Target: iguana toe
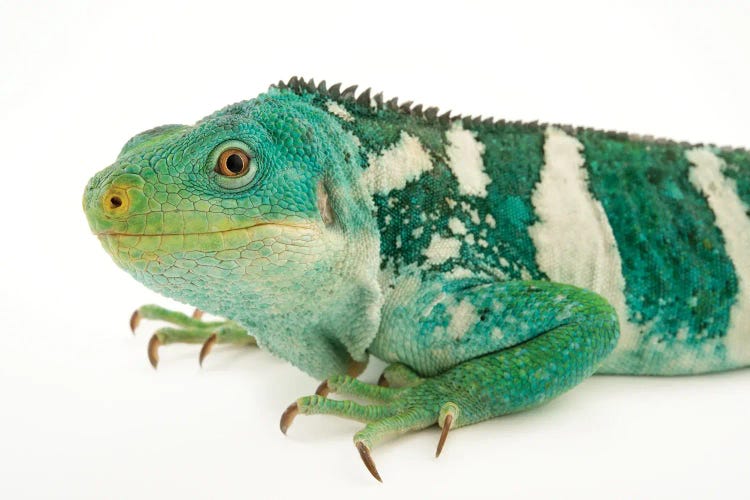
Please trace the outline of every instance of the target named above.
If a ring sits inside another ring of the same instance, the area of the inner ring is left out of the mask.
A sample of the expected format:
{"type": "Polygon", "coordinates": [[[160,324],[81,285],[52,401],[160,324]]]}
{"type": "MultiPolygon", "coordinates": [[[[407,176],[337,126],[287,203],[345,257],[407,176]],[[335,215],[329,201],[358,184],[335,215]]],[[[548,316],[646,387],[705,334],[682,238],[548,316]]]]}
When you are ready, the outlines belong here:
{"type": "Polygon", "coordinates": [[[299,413],[299,407],[296,401],[287,407],[287,408],[282,414],[280,421],[280,429],[282,433],[286,435],[288,429],[291,425],[294,419],[299,413]]]}
{"type": "Polygon", "coordinates": [[[137,308],[132,314],[129,323],[131,331],[134,335],[136,329],[140,323],[141,319],[141,315],[139,310],[137,308]]]}
{"type": "Polygon", "coordinates": [[[382,482],[382,479],[376,467],[371,455],[370,450],[363,442],[359,441],[355,443],[355,445],[358,451],[363,462],[368,470],[372,475],[372,476],[380,482],[382,482]]]}
{"type": "Polygon", "coordinates": [[[147,351],[149,360],[153,368],[157,369],[159,361],[159,357],[158,350],[162,343],[159,338],[158,333],[154,333],[149,341],[147,351]]]}
{"type": "Polygon", "coordinates": [[[202,344],[199,356],[199,363],[201,367],[206,357],[217,343],[241,345],[256,345],[255,339],[242,326],[232,321],[202,321],[203,311],[196,308],[190,316],[181,312],[173,311],[154,305],[145,305],[135,310],[129,322],[133,333],[143,319],[163,321],[174,325],[179,328],[164,327],[157,330],[150,339],[147,352],[150,363],[156,369],[159,362],[159,348],[165,344],[180,343],[202,344]]]}
{"type": "Polygon", "coordinates": [[[452,402],[448,402],[442,406],[438,418],[438,424],[442,429],[441,435],[436,449],[435,458],[439,457],[442,451],[449,432],[453,425],[454,420],[457,416],[459,412],[458,406],[452,402]]]}
{"type": "Polygon", "coordinates": [[[199,358],[199,363],[201,367],[205,358],[211,351],[213,347],[217,341],[217,334],[213,332],[203,344],[200,351],[199,358]]]}
{"type": "Polygon", "coordinates": [[[315,392],[316,395],[324,397],[328,395],[330,392],[330,388],[328,382],[328,380],[324,380],[318,387],[315,392]]]}

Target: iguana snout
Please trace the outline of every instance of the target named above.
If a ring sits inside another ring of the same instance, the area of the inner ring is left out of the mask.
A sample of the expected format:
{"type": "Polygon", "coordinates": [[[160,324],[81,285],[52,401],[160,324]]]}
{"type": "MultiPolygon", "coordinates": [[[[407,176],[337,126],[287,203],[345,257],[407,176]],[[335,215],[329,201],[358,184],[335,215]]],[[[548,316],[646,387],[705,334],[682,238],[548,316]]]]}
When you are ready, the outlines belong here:
{"type": "Polygon", "coordinates": [[[149,209],[149,203],[143,189],[145,182],[141,176],[130,173],[122,173],[118,174],[111,172],[114,167],[110,167],[102,173],[113,174],[106,176],[102,175],[103,180],[98,175],[91,180],[85,189],[83,204],[91,229],[96,235],[117,233],[124,234],[138,234],[143,233],[133,224],[132,217],[137,216],[145,217],[149,209]]]}

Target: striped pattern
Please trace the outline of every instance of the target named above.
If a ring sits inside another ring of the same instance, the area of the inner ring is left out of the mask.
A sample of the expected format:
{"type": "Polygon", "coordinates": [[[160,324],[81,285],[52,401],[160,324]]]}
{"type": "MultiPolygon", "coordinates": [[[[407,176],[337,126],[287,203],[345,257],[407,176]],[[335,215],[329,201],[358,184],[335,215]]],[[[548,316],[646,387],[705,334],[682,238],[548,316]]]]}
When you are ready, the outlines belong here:
{"type": "MultiPolygon", "coordinates": [[[[607,298],[617,311],[621,324],[621,337],[617,348],[605,364],[604,371],[619,373],[688,373],[694,371],[709,371],[743,365],[750,361],[750,304],[745,284],[750,278],[750,220],[747,216],[747,209],[737,195],[735,183],[721,174],[725,162],[705,148],[689,150],[684,155],[692,165],[690,180],[697,194],[702,194],[711,209],[703,214],[712,214],[726,244],[727,263],[733,267],[729,273],[726,265],[714,267],[729,285],[736,284],[736,292],[723,306],[734,304],[728,312],[727,325],[716,335],[707,335],[704,329],[691,331],[689,321],[694,314],[687,315],[670,330],[662,316],[672,314],[670,299],[659,287],[639,287],[639,277],[626,284],[625,271],[610,220],[600,201],[594,197],[589,182],[589,172],[585,167],[584,146],[578,139],[550,126],[547,130],[545,146],[545,163],[533,199],[539,221],[528,229],[536,245],[538,265],[550,279],[594,290],[607,298]],[[659,305],[656,314],[644,320],[642,312],[627,305],[625,294],[628,284],[631,295],[640,294],[641,303],[651,302],[659,305]]],[[[669,261],[669,247],[652,245],[648,256],[641,255],[635,265],[648,266],[669,261]]],[[[696,262],[688,253],[671,271],[681,273],[696,262]]],[[[705,291],[693,286],[688,305],[695,309],[705,291]]],[[[619,197],[637,203],[637,194],[620,189],[619,197]]],[[[712,309],[707,313],[722,319],[721,310],[712,309]]],[[[673,186],[672,195],[684,200],[686,194],[676,195],[678,188],[673,186]]],[[[700,271],[711,271],[711,267],[699,267],[700,271]]],[[[647,179],[652,184],[658,178],[647,179]]],[[[623,237],[623,245],[630,241],[623,237]]]]}
{"type": "Polygon", "coordinates": [[[349,114],[340,121],[363,148],[365,179],[373,196],[381,239],[381,268],[396,277],[402,272],[441,273],[445,277],[490,276],[500,280],[549,279],[591,289],[603,295],[616,309],[621,322],[621,337],[617,348],[601,369],[609,373],[678,374],[720,370],[750,363],[746,283],[750,282],[746,237],[734,237],[739,229],[750,235],[745,209],[750,198],[750,155],[735,151],[730,161],[716,153],[713,165],[702,160],[700,169],[684,144],[634,139],[628,135],[581,129],[573,130],[529,124],[468,121],[438,122],[388,108],[374,111],[341,102],[349,114]],[[698,184],[698,173],[710,171],[716,183],[698,184]],[[720,211],[729,207],[715,200],[731,200],[731,217],[720,211]],[[420,146],[406,155],[410,143],[420,146]],[[426,160],[412,163],[412,157],[426,160]]]}
{"type": "Polygon", "coordinates": [[[639,326],[630,322],[624,293],[625,285],[620,257],[614,235],[606,214],[600,202],[594,199],[588,187],[588,172],[584,167],[583,146],[576,138],[555,127],[547,127],[544,149],[545,163],[532,199],[539,220],[528,229],[537,249],[536,257],[540,268],[551,280],[593,290],[606,298],[616,309],[621,325],[620,338],[617,351],[632,350],[637,347],[641,334],[639,326]]]}
{"type": "Polygon", "coordinates": [[[693,166],[690,172],[690,180],[706,197],[716,217],[716,223],[723,235],[726,242],[726,249],[734,264],[739,288],[735,302],[730,313],[730,324],[725,336],[725,344],[732,363],[740,366],[750,361],[750,221],[747,213],[749,209],[738,196],[736,182],[722,174],[726,167],[725,161],[706,148],[696,148],[686,152],[686,156],[693,166]]]}
{"type": "Polygon", "coordinates": [[[685,156],[685,148],[679,144],[635,142],[626,137],[584,132],[578,135],[585,148],[591,191],[604,207],[614,233],[622,260],[626,299],[631,319],[645,328],[637,351],[609,358],[603,369],[609,372],[673,374],[724,369],[730,364],[723,341],[730,324],[730,310],[738,291],[734,264],[727,252],[722,234],[706,198],[689,180],[691,164],[685,156]]]}

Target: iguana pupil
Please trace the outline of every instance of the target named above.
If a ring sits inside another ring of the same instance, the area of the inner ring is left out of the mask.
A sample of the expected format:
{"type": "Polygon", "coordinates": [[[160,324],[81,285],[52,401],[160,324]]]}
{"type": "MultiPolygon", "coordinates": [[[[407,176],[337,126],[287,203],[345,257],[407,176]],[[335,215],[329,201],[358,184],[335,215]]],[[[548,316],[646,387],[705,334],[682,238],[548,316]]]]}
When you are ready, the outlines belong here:
{"type": "Polygon", "coordinates": [[[245,152],[235,148],[232,148],[224,150],[219,157],[215,170],[215,171],[224,176],[229,177],[238,177],[244,175],[248,170],[250,159],[245,152]]]}
{"type": "Polygon", "coordinates": [[[243,170],[244,164],[243,160],[236,154],[231,154],[227,160],[227,169],[231,172],[235,174],[239,174],[243,170]]]}

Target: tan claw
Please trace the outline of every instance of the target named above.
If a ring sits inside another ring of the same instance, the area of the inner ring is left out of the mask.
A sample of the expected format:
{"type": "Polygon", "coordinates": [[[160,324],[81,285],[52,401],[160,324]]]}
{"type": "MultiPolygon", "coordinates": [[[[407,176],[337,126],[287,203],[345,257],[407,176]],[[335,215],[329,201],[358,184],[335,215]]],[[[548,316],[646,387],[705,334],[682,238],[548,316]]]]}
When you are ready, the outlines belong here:
{"type": "Polygon", "coordinates": [[[159,357],[158,350],[162,343],[158,337],[155,333],[151,338],[148,345],[148,357],[150,362],[154,369],[158,369],[157,368],[159,361],[159,357]]]}
{"type": "Polygon", "coordinates": [[[197,308],[193,311],[192,316],[192,318],[198,320],[200,320],[203,316],[204,312],[201,310],[197,308]]]}
{"type": "Polygon", "coordinates": [[[437,447],[435,456],[436,458],[440,456],[449,432],[451,429],[453,421],[453,415],[449,413],[445,417],[442,427],[442,431],[437,447]]]}
{"type": "Polygon", "coordinates": [[[132,314],[130,320],[129,324],[130,324],[131,331],[134,335],[136,329],[139,325],[141,320],[141,316],[140,312],[137,308],[132,314]]]}
{"type": "Polygon", "coordinates": [[[215,344],[217,340],[217,333],[212,333],[204,343],[202,346],[199,357],[199,363],[201,367],[204,360],[206,356],[210,353],[212,348],[215,344]]]}
{"type": "Polygon", "coordinates": [[[382,373],[379,378],[377,384],[378,386],[385,387],[389,387],[390,384],[389,383],[385,376],[385,373],[382,373]]]}
{"type": "Polygon", "coordinates": [[[361,441],[355,443],[356,447],[359,452],[361,458],[369,472],[373,475],[372,476],[380,482],[383,482],[378,472],[374,462],[370,453],[370,449],[361,441]]]}
{"type": "Polygon", "coordinates": [[[280,422],[280,428],[282,433],[286,434],[288,429],[299,412],[299,407],[297,403],[298,402],[294,402],[284,411],[281,417],[280,422]]]}
{"type": "Polygon", "coordinates": [[[330,388],[328,385],[328,381],[324,380],[317,388],[315,392],[315,394],[322,397],[326,397],[330,392],[330,388]]]}

